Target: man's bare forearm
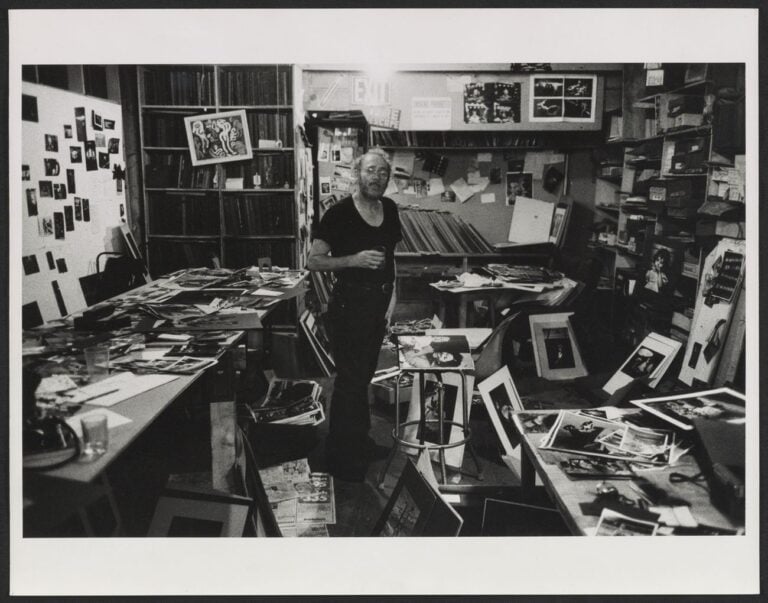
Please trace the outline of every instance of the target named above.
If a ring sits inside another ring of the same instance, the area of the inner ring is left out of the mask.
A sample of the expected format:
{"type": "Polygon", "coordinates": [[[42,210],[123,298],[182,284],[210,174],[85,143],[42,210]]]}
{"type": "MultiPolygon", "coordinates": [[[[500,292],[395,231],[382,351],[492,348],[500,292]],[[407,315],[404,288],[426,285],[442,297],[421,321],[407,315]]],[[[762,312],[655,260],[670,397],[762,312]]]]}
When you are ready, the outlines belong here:
{"type": "Polygon", "coordinates": [[[307,269],[314,271],[339,271],[344,270],[353,266],[352,259],[355,257],[352,255],[348,256],[334,257],[327,255],[314,255],[309,257],[306,265],[307,269]]]}

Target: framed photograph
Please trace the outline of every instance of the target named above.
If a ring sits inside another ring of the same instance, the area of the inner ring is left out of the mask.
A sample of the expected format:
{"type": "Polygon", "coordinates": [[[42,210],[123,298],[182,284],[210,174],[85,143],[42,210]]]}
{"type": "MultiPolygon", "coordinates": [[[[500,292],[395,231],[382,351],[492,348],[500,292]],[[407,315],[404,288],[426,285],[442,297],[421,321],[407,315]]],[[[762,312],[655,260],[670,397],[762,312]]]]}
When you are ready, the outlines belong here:
{"type": "Polygon", "coordinates": [[[571,313],[558,313],[554,314],[530,315],[529,320],[535,361],[538,375],[549,380],[573,379],[587,375],[582,356],[570,320],[571,313]]]}
{"type": "Polygon", "coordinates": [[[704,419],[739,424],[744,424],[746,413],[745,406],[746,400],[745,396],[729,388],[719,388],[692,393],[629,401],[634,405],[658,417],[683,430],[693,430],[695,419],[704,419]]]}
{"type": "Polygon", "coordinates": [[[249,498],[233,495],[166,489],[158,501],[148,533],[148,537],[242,537],[247,523],[253,501],[249,498]]]}
{"type": "Polygon", "coordinates": [[[670,243],[660,238],[653,238],[647,247],[645,259],[640,277],[638,292],[644,297],[661,298],[671,298],[680,277],[682,269],[684,250],[681,246],[670,243]]]}
{"type": "Polygon", "coordinates": [[[197,166],[236,161],[248,160],[253,157],[252,147],[245,110],[236,110],[210,114],[184,117],[185,128],[193,166],[197,166]]]}
{"type": "Polygon", "coordinates": [[[515,429],[512,419],[512,413],[524,411],[521,399],[517,391],[507,366],[506,365],[478,384],[477,388],[486,407],[489,416],[506,455],[512,455],[519,444],[519,437],[515,429]]]}
{"type": "Polygon", "coordinates": [[[569,206],[565,204],[558,204],[555,208],[549,238],[549,242],[553,243],[558,246],[560,245],[565,235],[567,224],[567,220],[569,216],[569,206]]]}
{"type": "Polygon", "coordinates": [[[307,309],[299,318],[299,322],[313,350],[315,357],[323,372],[326,376],[330,376],[335,369],[335,365],[332,356],[330,342],[323,331],[319,328],[315,315],[307,309]]]}
{"type": "Polygon", "coordinates": [[[595,529],[595,536],[655,536],[658,528],[658,524],[653,522],[637,519],[607,508],[604,508],[595,529]]]}

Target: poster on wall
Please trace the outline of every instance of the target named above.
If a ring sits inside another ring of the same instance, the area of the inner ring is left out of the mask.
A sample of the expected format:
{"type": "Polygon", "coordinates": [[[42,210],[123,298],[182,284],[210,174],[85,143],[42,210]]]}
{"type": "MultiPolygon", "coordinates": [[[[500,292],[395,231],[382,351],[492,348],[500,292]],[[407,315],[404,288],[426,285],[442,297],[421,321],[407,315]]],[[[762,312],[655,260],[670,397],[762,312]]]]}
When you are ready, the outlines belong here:
{"type": "Polygon", "coordinates": [[[452,104],[450,97],[413,97],[411,105],[411,129],[416,130],[447,130],[451,128],[452,104]]]}
{"type": "Polygon", "coordinates": [[[521,119],[521,86],[519,82],[510,83],[502,82],[496,82],[484,83],[472,82],[464,85],[464,123],[519,123],[521,119]]]}
{"type": "Polygon", "coordinates": [[[211,114],[184,117],[185,128],[193,166],[197,166],[251,159],[253,154],[245,110],[237,110],[211,114]]]}
{"type": "Polygon", "coordinates": [[[596,76],[584,76],[532,75],[530,81],[530,108],[529,119],[533,122],[595,122],[596,76]]]}

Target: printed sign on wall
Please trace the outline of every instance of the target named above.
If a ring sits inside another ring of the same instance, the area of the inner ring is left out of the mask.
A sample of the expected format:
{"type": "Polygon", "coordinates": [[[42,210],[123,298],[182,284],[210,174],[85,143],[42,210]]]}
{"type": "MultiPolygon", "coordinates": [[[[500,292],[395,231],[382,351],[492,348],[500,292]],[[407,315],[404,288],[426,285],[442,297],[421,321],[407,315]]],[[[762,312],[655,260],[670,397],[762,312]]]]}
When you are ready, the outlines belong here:
{"type": "Polygon", "coordinates": [[[352,105],[366,105],[373,106],[390,104],[390,83],[384,80],[367,77],[353,77],[352,96],[352,105]]]}

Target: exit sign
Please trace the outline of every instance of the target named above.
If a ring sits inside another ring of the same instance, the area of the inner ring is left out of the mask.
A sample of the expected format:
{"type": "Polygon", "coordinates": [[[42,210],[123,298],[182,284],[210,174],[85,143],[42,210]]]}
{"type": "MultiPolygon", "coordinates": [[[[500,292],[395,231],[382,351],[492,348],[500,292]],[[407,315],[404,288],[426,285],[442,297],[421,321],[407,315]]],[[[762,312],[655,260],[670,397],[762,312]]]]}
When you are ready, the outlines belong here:
{"type": "Polygon", "coordinates": [[[352,104],[373,106],[378,105],[386,105],[390,104],[390,85],[388,81],[366,77],[353,77],[352,96],[352,104]]]}

